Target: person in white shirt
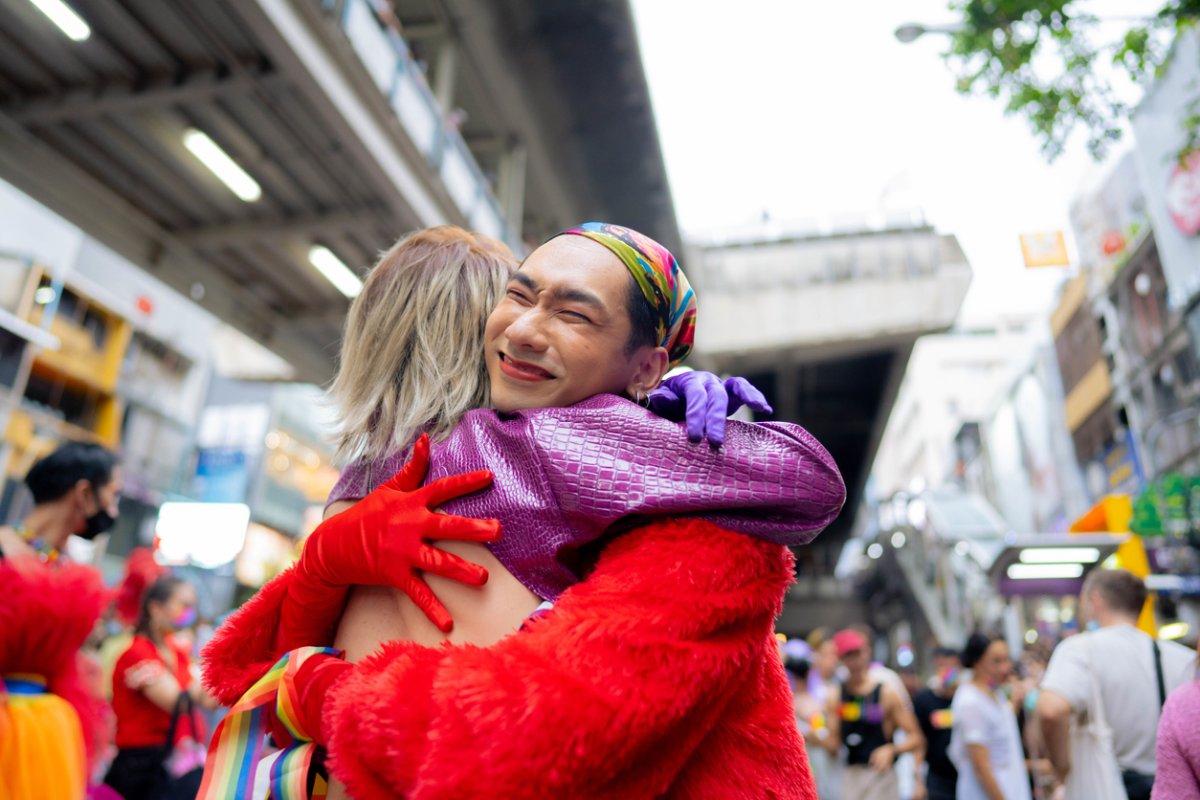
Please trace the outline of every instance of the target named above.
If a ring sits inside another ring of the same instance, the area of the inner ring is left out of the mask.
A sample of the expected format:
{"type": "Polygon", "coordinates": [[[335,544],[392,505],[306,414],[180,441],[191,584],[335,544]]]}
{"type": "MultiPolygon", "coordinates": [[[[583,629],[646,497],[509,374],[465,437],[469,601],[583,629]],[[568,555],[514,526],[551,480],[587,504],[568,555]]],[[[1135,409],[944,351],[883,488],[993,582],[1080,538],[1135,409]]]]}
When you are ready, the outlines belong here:
{"type": "Polygon", "coordinates": [[[962,665],[972,671],[971,680],[956,691],[952,704],[953,726],[948,754],[958,771],[957,800],[1031,800],[1031,792],[1017,720],[1010,701],[1000,689],[1012,676],[1012,664],[1007,645],[1002,638],[975,633],[970,637],[962,654],[962,665]]]}
{"type": "Polygon", "coordinates": [[[1085,580],[1080,600],[1081,621],[1092,630],[1061,642],[1052,655],[1041,688],[1036,710],[1053,768],[1071,788],[1070,725],[1072,717],[1083,716],[1089,704],[1094,680],[1112,736],[1113,751],[1131,800],[1149,799],[1155,768],[1155,745],[1158,722],[1165,695],[1194,676],[1196,652],[1173,642],[1155,640],[1135,626],[1148,593],[1142,580],[1128,571],[1096,569],[1085,580]]]}

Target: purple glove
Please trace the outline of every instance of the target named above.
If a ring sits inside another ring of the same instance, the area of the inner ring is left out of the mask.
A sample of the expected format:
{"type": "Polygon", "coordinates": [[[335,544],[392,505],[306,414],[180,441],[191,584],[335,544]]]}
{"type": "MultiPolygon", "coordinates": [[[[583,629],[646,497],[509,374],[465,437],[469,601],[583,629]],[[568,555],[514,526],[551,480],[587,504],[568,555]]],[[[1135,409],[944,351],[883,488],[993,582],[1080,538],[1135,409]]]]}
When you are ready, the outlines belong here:
{"type": "Polygon", "coordinates": [[[648,407],[661,417],[675,421],[685,420],[689,441],[698,442],[706,438],[714,446],[721,446],[724,438],[726,417],[744,405],[757,412],[770,413],[772,409],[763,394],[745,379],[740,377],[729,378],[723,382],[713,373],[702,371],[690,371],[666,378],[661,384],[648,395],[648,407]]]}

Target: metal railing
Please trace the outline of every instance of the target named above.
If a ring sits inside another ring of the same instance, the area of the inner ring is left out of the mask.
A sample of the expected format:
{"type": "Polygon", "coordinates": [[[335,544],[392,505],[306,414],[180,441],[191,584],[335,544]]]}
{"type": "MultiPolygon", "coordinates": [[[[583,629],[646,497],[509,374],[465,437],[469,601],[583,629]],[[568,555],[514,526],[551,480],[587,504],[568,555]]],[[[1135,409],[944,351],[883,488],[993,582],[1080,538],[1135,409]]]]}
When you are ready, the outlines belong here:
{"type": "Polygon", "coordinates": [[[440,178],[455,204],[475,230],[505,241],[515,248],[519,247],[517,227],[505,219],[488,181],[457,130],[445,122],[445,114],[403,38],[397,32],[382,26],[369,0],[321,0],[327,12],[334,15],[365,68],[413,143],[440,178]]]}

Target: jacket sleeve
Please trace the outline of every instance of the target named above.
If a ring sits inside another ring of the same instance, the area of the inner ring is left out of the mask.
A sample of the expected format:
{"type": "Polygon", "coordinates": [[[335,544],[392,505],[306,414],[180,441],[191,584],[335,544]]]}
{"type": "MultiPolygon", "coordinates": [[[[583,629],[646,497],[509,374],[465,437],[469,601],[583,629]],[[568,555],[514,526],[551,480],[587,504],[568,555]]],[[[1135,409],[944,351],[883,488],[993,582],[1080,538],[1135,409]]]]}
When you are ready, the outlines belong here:
{"type": "Polygon", "coordinates": [[[359,800],[417,794],[421,797],[506,796],[576,797],[585,787],[589,795],[621,797],[662,793],[735,696],[749,665],[763,652],[792,573],[790,553],[783,547],[722,530],[700,520],[663,520],[629,532],[608,545],[590,578],[564,593],[552,610],[528,622],[523,630],[488,648],[444,645],[436,649],[395,641],[353,667],[331,692],[327,706],[331,770],[359,800]]]}
{"type": "Polygon", "coordinates": [[[830,453],[802,426],[780,422],[751,423],[729,420],[723,447],[689,442],[681,425],[659,417],[629,401],[600,394],[572,407],[528,410],[505,416],[484,409],[470,412],[445,442],[433,446],[432,479],[482,468],[493,470],[496,479],[490,491],[449,501],[443,510],[454,515],[502,519],[506,540],[543,541],[547,531],[571,530],[574,543],[598,537],[621,519],[697,515],[722,528],[790,546],[807,544],[839,515],[846,497],[844,481],[830,453]]]}

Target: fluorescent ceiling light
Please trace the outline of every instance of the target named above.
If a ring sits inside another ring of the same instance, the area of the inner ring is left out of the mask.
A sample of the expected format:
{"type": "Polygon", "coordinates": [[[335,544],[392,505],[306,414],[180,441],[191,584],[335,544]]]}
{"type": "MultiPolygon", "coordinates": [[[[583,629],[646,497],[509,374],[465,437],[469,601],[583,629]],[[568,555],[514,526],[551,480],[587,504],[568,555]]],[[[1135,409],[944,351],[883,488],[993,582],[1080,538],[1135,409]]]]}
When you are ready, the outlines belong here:
{"type": "Polygon", "coordinates": [[[204,132],[196,129],[188,129],[184,134],[183,141],[186,148],[237,196],[244,201],[249,202],[257,201],[262,195],[261,188],[257,182],[204,132]]]}
{"type": "Polygon", "coordinates": [[[1083,565],[1079,563],[1060,564],[1056,563],[1042,564],[1033,564],[1019,563],[1010,565],[1007,569],[1007,576],[1012,579],[1021,580],[1052,579],[1077,578],[1082,576],[1084,569],[1083,565]]]}
{"type": "Polygon", "coordinates": [[[1020,553],[1019,558],[1022,563],[1031,564],[1059,564],[1064,563],[1093,564],[1100,560],[1100,549],[1093,547],[1063,547],[1059,548],[1025,548],[1020,553]]]}
{"type": "Polygon", "coordinates": [[[62,31],[67,37],[76,42],[84,41],[90,37],[91,30],[87,23],[69,6],[61,0],[29,0],[32,4],[62,31]]]}
{"type": "Polygon", "coordinates": [[[332,284],[344,295],[349,298],[357,297],[363,286],[362,280],[329,249],[320,245],[313,245],[308,252],[308,258],[311,264],[332,284]]]}

